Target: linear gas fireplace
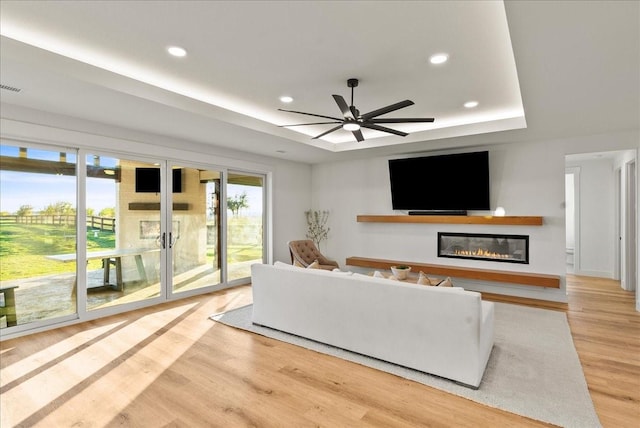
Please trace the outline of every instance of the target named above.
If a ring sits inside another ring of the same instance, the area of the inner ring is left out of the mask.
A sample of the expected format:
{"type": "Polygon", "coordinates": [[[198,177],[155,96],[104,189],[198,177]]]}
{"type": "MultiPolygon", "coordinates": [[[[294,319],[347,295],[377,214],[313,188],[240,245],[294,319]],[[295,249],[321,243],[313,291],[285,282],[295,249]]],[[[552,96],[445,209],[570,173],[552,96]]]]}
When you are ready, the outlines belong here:
{"type": "Polygon", "coordinates": [[[505,235],[489,234],[455,233],[438,232],[438,257],[469,259],[492,261],[529,264],[529,237],[524,235],[505,235]]]}

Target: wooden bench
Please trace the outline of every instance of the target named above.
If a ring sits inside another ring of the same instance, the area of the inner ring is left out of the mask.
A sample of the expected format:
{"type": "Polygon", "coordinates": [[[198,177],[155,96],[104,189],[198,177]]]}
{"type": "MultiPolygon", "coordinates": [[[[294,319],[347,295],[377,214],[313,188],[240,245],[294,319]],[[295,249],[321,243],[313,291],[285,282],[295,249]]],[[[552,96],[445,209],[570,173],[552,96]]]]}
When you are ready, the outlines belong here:
{"type": "Polygon", "coordinates": [[[421,271],[428,275],[437,275],[496,282],[511,283],[521,285],[533,286],[551,288],[560,288],[561,283],[560,276],[534,273],[492,270],[431,264],[370,258],[358,257],[348,257],[346,260],[346,265],[369,268],[389,270],[391,266],[402,265],[406,265],[411,267],[414,273],[421,271]]]}
{"type": "MultiPolygon", "coordinates": [[[[122,275],[122,265],[121,261],[122,257],[133,256],[135,259],[138,272],[142,281],[147,282],[147,276],[142,257],[143,254],[160,251],[160,249],[144,248],[138,248],[134,249],[115,249],[92,252],[87,252],[87,260],[102,259],[103,269],[103,283],[100,287],[110,287],[120,291],[124,291],[124,285],[122,275]],[[116,284],[110,284],[110,265],[114,265],[116,269],[116,284]]],[[[46,256],[47,259],[53,260],[65,263],[70,262],[76,262],[77,256],[74,252],[69,254],[63,254],[46,256]]],[[[74,294],[76,287],[77,281],[74,285],[74,294]]]]}
{"type": "Polygon", "coordinates": [[[0,289],[0,293],[2,296],[2,304],[0,304],[0,318],[6,317],[6,327],[8,327],[17,325],[16,304],[15,299],[15,295],[14,290],[19,286],[2,286],[0,289]]]}

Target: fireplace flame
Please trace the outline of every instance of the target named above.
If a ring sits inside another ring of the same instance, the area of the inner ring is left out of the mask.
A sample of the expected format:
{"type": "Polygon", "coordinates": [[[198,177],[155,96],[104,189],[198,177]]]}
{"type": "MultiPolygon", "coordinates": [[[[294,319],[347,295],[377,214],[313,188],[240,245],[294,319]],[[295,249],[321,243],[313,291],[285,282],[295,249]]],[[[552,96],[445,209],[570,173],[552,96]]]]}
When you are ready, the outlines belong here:
{"type": "Polygon", "coordinates": [[[462,256],[481,257],[485,258],[502,259],[507,259],[512,257],[508,254],[505,254],[493,252],[485,249],[469,250],[456,249],[454,252],[454,255],[462,256]]]}

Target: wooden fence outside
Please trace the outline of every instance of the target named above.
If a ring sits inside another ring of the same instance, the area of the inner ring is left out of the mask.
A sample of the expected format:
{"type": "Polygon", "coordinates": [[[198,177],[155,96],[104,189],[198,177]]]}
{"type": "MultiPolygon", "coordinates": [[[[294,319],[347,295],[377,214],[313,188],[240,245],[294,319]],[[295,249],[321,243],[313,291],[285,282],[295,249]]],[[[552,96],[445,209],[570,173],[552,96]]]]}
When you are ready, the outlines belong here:
{"type": "MultiPolygon", "coordinates": [[[[44,224],[60,226],[75,226],[76,222],[76,215],[28,215],[24,216],[10,215],[2,215],[0,218],[0,224],[44,224]]],[[[116,219],[111,217],[87,216],[86,221],[87,227],[98,230],[115,232],[116,219]]]]}
{"type": "Polygon", "coordinates": [[[110,231],[115,232],[116,223],[116,219],[111,217],[87,216],[87,227],[104,231],[110,231]]]}

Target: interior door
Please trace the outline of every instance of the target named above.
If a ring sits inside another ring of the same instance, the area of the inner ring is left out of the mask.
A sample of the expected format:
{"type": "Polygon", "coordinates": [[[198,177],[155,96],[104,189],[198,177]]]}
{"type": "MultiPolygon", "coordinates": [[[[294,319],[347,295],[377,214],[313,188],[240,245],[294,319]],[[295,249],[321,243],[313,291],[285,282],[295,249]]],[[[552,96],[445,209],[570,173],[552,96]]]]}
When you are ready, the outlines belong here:
{"type": "Polygon", "coordinates": [[[625,244],[626,248],[625,273],[625,290],[635,290],[637,286],[636,282],[637,274],[637,255],[636,251],[637,229],[637,213],[636,208],[637,202],[636,197],[637,193],[636,186],[636,164],[634,160],[626,164],[626,224],[627,222],[625,244]]]}

